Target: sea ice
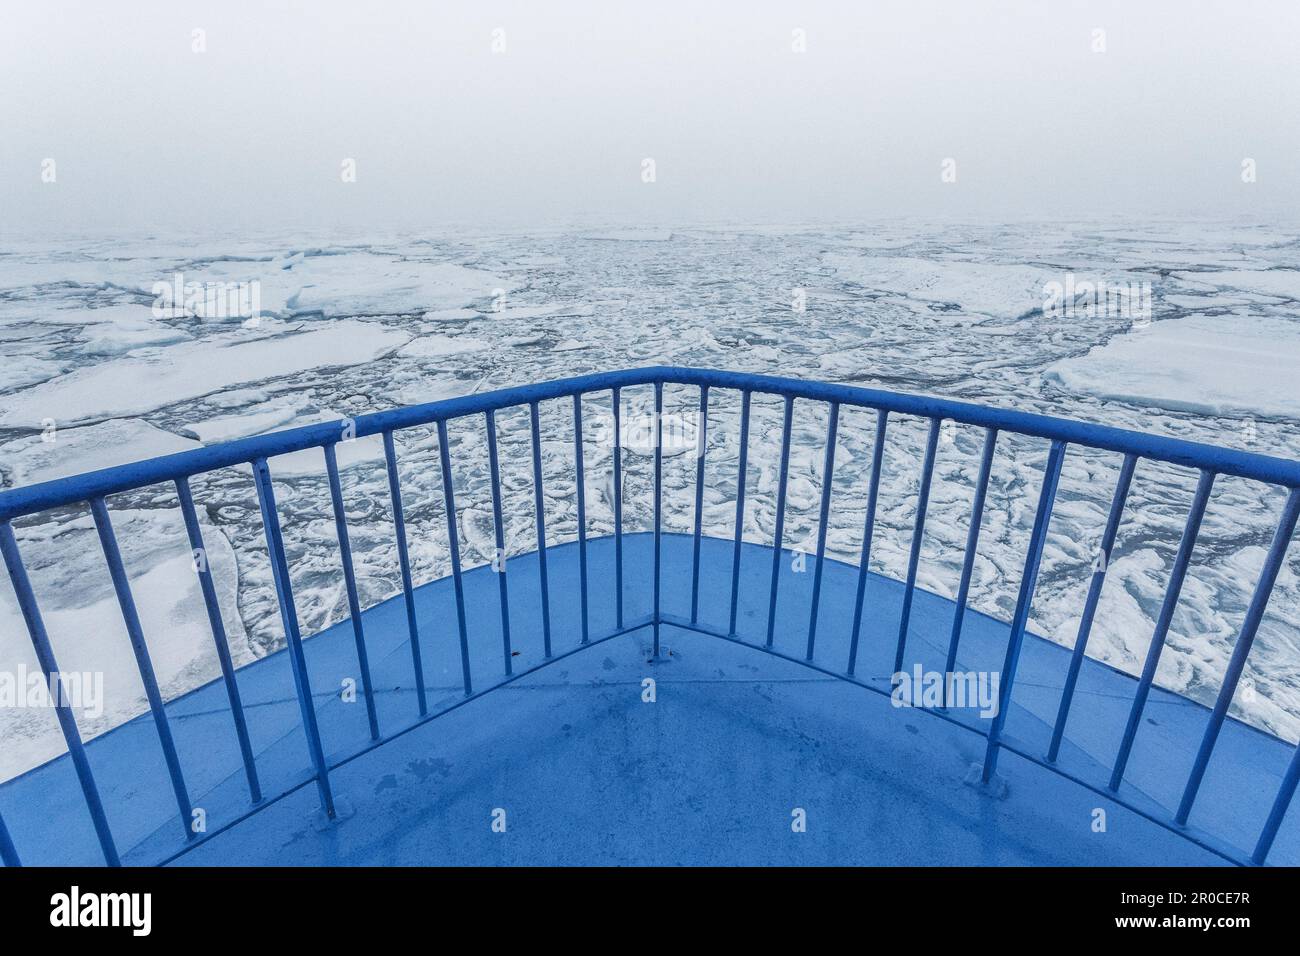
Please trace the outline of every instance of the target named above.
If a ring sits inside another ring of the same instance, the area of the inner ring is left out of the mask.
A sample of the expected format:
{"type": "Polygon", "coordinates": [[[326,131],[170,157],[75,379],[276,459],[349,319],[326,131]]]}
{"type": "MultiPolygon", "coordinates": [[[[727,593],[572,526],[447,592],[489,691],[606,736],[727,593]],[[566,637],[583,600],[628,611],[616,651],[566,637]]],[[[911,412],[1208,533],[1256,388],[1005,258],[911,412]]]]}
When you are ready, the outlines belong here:
{"type": "Polygon", "coordinates": [[[466,308],[453,308],[449,309],[432,310],[424,313],[423,319],[428,322],[437,322],[454,323],[470,321],[483,318],[483,314],[475,310],[466,308]]]}
{"type": "Polygon", "coordinates": [[[66,362],[25,354],[5,355],[4,377],[0,384],[0,391],[23,388],[44,382],[58,375],[69,366],[66,362]]]}
{"type": "Polygon", "coordinates": [[[228,441],[262,433],[285,425],[293,421],[298,412],[299,406],[295,401],[283,405],[249,409],[237,414],[222,416],[187,425],[181,430],[206,444],[228,441]]]}
{"type": "Polygon", "coordinates": [[[488,349],[488,343],[479,339],[468,337],[455,337],[440,335],[422,335],[403,347],[398,354],[403,357],[421,359],[455,355],[488,349]]]}
{"type": "Polygon", "coordinates": [[[1273,268],[1272,269],[1182,273],[1182,277],[1190,281],[1227,289],[1252,292],[1289,299],[1300,299],[1300,270],[1295,269],[1273,268]]]}
{"type": "MultiPolygon", "coordinates": [[[[1300,450],[1294,382],[1282,371],[1297,359],[1293,277],[1300,262],[1293,231],[1190,224],[952,226],[909,221],[856,227],[778,226],[394,236],[340,241],[325,234],[131,241],[124,237],[12,242],[0,265],[0,454],[15,484],[107,463],[116,453],[142,458],[194,437],[205,443],[588,371],[667,362],[852,382],[1092,420],[1228,445],[1242,444],[1242,424],[1203,412],[1245,406],[1259,419],[1252,449],[1294,457],[1300,450]],[[101,361],[84,347],[123,319],[147,315],[151,287],[181,271],[186,281],[261,282],[263,321],[256,330],[195,321],[158,323],[195,339],[101,361]],[[1040,316],[1047,282],[1150,278],[1158,322],[1142,331],[1100,316],[1040,316]],[[64,463],[19,429],[38,428],[45,417],[58,419],[58,456],[88,442],[64,463]],[[794,287],[807,290],[807,312],[790,309],[794,287]]],[[[1156,682],[1212,704],[1281,502],[1277,488],[1219,480],[1156,682]]],[[[1196,479],[1143,461],[1134,482],[1089,652],[1128,670],[1140,669],[1196,479]]],[[[1030,627],[1070,646],[1120,458],[1071,446],[1042,563],[1030,627]]],[[[164,488],[116,495],[114,516],[151,646],[166,639],[161,624],[184,597],[178,655],[201,654],[207,634],[174,503],[164,488]],[[157,514],[157,523],[126,517],[126,508],[157,514]]],[[[316,448],[271,459],[304,636],[347,614],[322,453],[316,448]]],[[[244,649],[273,650],[284,640],[255,497],[247,476],[226,468],[195,486],[211,547],[239,550],[238,610],[232,559],[221,601],[244,649]]],[[[1011,617],[1046,447],[1000,434],[970,595],[972,609],[1011,617]]],[[[89,621],[120,620],[90,525],[66,521],[18,528],[43,604],[57,610],[56,650],[67,646],[75,666],[89,621]]],[[[1292,547],[1246,669],[1259,698],[1237,695],[1232,712],[1293,741],[1300,732],[1300,678],[1293,666],[1300,629],[1300,557],[1292,547]]],[[[366,607],[401,590],[381,444],[373,437],[337,445],[361,602],[366,607]]],[[[982,433],[962,426],[940,445],[917,582],[943,595],[956,592],[982,433]]],[[[901,579],[907,570],[925,422],[890,416],[871,569],[901,579]]],[[[424,429],[396,434],[415,581],[449,574],[437,445],[424,429]]],[[[842,408],[827,555],[855,563],[859,555],[875,416],[842,408]]],[[[449,423],[465,561],[494,548],[482,420],[449,423]]],[[[711,397],[703,518],[705,534],[733,534],[739,396],[722,388],[711,397]]],[[[790,547],[815,542],[825,408],[797,403],[785,532],[790,547]]],[[[528,413],[498,414],[507,545],[512,554],[535,547],[528,413]]],[[[576,535],[571,406],[541,403],[548,541],[558,543],[576,535]]],[[[771,542],[781,431],[781,406],[755,396],[744,539],[771,542]]],[[[589,534],[612,531],[612,450],[591,435],[609,394],[585,396],[589,534]]],[[[695,456],[665,454],[662,519],[667,530],[692,530],[695,456]]],[[[633,447],[623,458],[625,528],[653,528],[653,464],[633,447]]],[[[6,747],[60,749],[57,724],[21,722],[0,724],[6,747]]],[[[0,591],[0,668],[28,642],[5,582],[0,591]]],[[[686,389],[665,389],[666,414],[692,411],[698,398],[686,389]]],[[[652,409],[652,390],[627,390],[625,422],[652,409]]],[[[206,665],[184,670],[168,686],[182,689],[215,675],[206,665]]]]}
{"type": "Polygon", "coordinates": [[[20,437],[0,446],[0,467],[9,485],[26,485],[200,447],[198,442],[178,436],[137,419],[111,419],[93,425],[59,429],[49,434],[20,437]]]}
{"type": "Polygon", "coordinates": [[[14,394],[0,417],[0,427],[41,427],[42,420],[51,419],[63,424],[145,413],[185,399],[200,397],[232,386],[287,376],[310,369],[367,363],[398,348],[410,339],[408,334],[373,323],[357,321],[340,321],[295,334],[250,338],[246,331],[202,340],[91,366],[14,394]]]}
{"type": "Polygon", "coordinates": [[[319,256],[307,260],[305,269],[294,269],[295,281],[302,283],[300,290],[286,298],[285,308],[292,313],[322,312],[326,317],[360,315],[396,314],[460,308],[477,302],[485,302],[515,286],[511,281],[474,269],[454,264],[401,260],[361,253],[334,256],[319,256]]]}
{"type": "Polygon", "coordinates": [[[1295,388],[1296,372],[1300,365],[1300,323],[1286,319],[1240,315],[1216,317],[1194,316],[1158,322],[1091,349],[1086,355],[1059,361],[1046,368],[1043,378],[1073,392],[1141,406],[1155,406],[1169,410],[1220,416],[1300,417],[1300,389],[1295,388]]]}
{"type": "MultiPolygon", "coordinates": [[[[268,466],[273,476],[278,480],[320,476],[326,473],[323,451],[317,447],[268,458],[268,466]]],[[[342,472],[361,464],[382,468],[384,460],[384,450],[381,439],[377,436],[368,436],[338,443],[335,447],[337,465],[342,472]]],[[[320,420],[338,420],[339,415],[319,416],[320,420]]],[[[251,475],[252,469],[248,466],[239,466],[240,470],[251,475]]],[[[297,426],[306,422],[295,422],[297,426]]]]}
{"type": "Polygon", "coordinates": [[[1045,285],[1052,281],[1064,281],[1061,273],[1034,267],[1010,264],[948,260],[934,260],[897,256],[873,256],[833,253],[823,259],[845,280],[865,288],[886,293],[929,310],[929,306],[953,306],[961,311],[938,313],[947,321],[976,322],[989,318],[1016,319],[1040,309],[1046,298],[1045,285]]]}
{"type": "Polygon", "coordinates": [[[99,309],[88,310],[85,320],[88,324],[85,330],[81,350],[91,356],[115,356],[143,348],[172,344],[192,338],[187,332],[162,322],[155,318],[151,309],[142,305],[126,305],[99,309]]]}
{"type": "Polygon", "coordinates": [[[594,241],[649,242],[665,242],[672,239],[673,235],[671,230],[644,228],[629,228],[627,229],[611,229],[583,234],[578,238],[594,241]]]}
{"type": "MultiPolygon", "coordinates": [[[[94,526],[88,515],[72,521],[20,529],[17,534],[41,603],[43,616],[61,671],[103,673],[103,713],[96,717],[77,713],[82,736],[90,738],[147,710],[147,701],[94,526]]],[[[112,510],[111,517],[138,606],[142,627],[160,688],[169,698],[220,675],[210,626],[179,512],[172,510],[112,510]]],[[[0,779],[7,779],[58,755],[65,749],[52,711],[47,708],[0,707],[0,779]]],[[[254,659],[236,605],[236,567],[234,553],[225,535],[210,525],[200,510],[205,546],[232,655],[237,667],[254,659]]],[[[29,674],[40,671],[8,578],[0,574],[0,658],[7,668],[22,665],[29,674]]]]}

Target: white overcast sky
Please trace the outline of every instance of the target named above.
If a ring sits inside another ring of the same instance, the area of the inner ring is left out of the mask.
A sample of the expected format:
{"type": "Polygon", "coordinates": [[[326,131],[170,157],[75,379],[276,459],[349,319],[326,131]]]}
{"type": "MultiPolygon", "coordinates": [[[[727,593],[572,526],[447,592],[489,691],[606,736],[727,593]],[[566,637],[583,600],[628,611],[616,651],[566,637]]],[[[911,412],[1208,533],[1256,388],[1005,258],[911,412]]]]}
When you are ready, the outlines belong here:
{"type": "Polygon", "coordinates": [[[5,232],[291,226],[375,227],[566,222],[821,221],[906,216],[1006,219],[1073,217],[1239,217],[1269,221],[1300,217],[1300,3],[1295,0],[1029,0],[770,3],[655,0],[488,2],[214,2],[18,0],[0,14],[0,226],[5,232]],[[956,159],[957,183],[941,183],[941,162],[956,159]],[[356,160],[357,183],[341,182],[341,162],[356,160]],[[1257,183],[1241,182],[1244,158],[1256,160],[1257,183]],[[642,183],[641,162],[655,159],[657,182],[642,183]],[[807,53],[791,51],[794,29],[806,31],[807,53]],[[206,53],[192,52],[194,28],[206,31],[206,53]],[[56,183],[40,181],[46,158],[55,159],[56,183]],[[1106,52],[1093,53],[1093,29],[1105,30],[1106,52]],[[505,33],[506,52],[491,52],[496,28],[505,33]]]}

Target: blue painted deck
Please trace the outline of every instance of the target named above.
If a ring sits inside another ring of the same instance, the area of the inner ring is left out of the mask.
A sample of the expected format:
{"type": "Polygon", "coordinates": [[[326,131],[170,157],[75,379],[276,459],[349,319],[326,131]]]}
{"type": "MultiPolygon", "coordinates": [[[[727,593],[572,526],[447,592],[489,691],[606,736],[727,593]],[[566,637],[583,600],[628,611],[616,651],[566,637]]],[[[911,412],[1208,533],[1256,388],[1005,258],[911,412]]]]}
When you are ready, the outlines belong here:
{"type": "MultiPolygon", "coordinates": [[[[382,741],[370,742],[364,703],[339,700],[343,679],[359,677],[351,623],[341,622],[304,643],[326,757],[345,819],[323,822],[286,652],[246,666],[237,676],[265,792],[290,794],[252,808],[224,688],[216,681],[166,705],[194,803],[208,814],[205,839],[187,847],[153,724],[147,714],[88,743],[87,750],[123,860],[127,864],[901,864],[1194,865],[1246,860],[1295,748],[1229,718],[1186,829],[1180,834],[1102,796],[1133,696],[1135,680],[1090,660],[1083,667],[1059,767],[1084,785],[1015,755],[1046,753],[1070,650],[1031,636],[1025,641],[998,769],[1005,794],[963,782],[985,751],[985,720],[972,711],[952,711],[951,722],[830,676],[845,669],[858,569],[826,561],[815,662],[824,672],[710,635],[663,625],[661,661],[651,662],[649,627],[580,647],[577,546],[548,548],[554,662],[465,703],[451,578],[434,581],[415,591],[430,712],[456,708],[419,726],[402,595],[363,612],[382,741]],[[791,810],[806,810],[807,833],[791,832],[791,810]],[[641,702],[645,677],[657,681],[657,702],[641,702]],[[493,809],[506,810],[506,833],[491,831],[493,809]],[[1106,832],[1093,832],[1094,807],[1106,810],[1106,832]]],[[[99,865],[102,859],[71,763],[66,756],[0,786],[0,809],[24,863],[99,865]]],[[[1164,820],[1176,807],[1210,711],[1183,698],[1154,688],[1120,792],[1129,804],[1164,820]]],[[[496,574],[484,566],[464,574],[474,690],[481,693],[502,679],[502,651],[496,574]]],[[[901,582],[869,577],[857,676],[887,693],[903,591],[901,582]]],[[[515,673],[543,663],[537,556],[531,553],[509,563],[515,673]]],[[[917,589],[906,662],[942,672],[955,605],[917,589]]],[[[773,650],[797,659],[804,654],[813,577],[783,563],[773,650]]],[[[760,646],[766,632],[771,549],[745,544],[741,573],[739,635],[760,646]]],[[[700,626],[726,632],[733,542],[705,538],[702,551],[700,626]]],[[[1008,625],[968,610],[957,670],[1000,671],[1008,625]]],[[[592,635],[615,629],[613,538],[588,541],[592,635]]],[[[663,611],[667,619],[690,617],[691,538],[664,534],[663,611]]],[[[624,536],[626,621],[649,618],[653,535],[624,536]]],[[[1283,824],[1268,862],[1300,864],[1300,824],[1292,813],[1283,824]]]]}

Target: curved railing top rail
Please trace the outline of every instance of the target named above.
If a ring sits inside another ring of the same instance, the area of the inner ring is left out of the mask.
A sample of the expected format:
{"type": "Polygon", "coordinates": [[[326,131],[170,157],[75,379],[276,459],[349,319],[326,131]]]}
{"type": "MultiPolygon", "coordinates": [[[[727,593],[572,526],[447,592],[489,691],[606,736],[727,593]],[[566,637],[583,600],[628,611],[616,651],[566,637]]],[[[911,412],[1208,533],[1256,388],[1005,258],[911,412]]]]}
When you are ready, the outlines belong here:
{"type": "MultiPolygon", "coordinates": [[[[759,374],[666,366],[658,366],[578,376],[366,414],[351,420],[353,436],[362,437],[581,393],[659,383],[737,389],[941,419],[1116,452],[1293,488],[1300,487],[1300,461],[1097,424],[934,397],[759,374]]],[[[297,427],[12,489],[0,491],[0,522],[77,502],[301,450],[337,443],[342,438],[341,420],[297,427]]]]}
{"type": "MultiPolygon", "coordinates": [[[[706,422],[710,388],[742,392],[729,629],[708,628],[697,619],[705,460],[703,449],[696,463],[694,540],[690,619],[663,614],[661,609],[662,435],[655,444],[653,614],[639,621],[624,620],[619,441],[613,444],[616,629],[597,641],[651,626],[656,659],[661,623],[736,641],[751,394],[783,396],[784,414],[764,649],[883,694],[887,691],[854,677],[888,413],[929,418],[930,430],[920,480],[893,670],[902,670],[941,419],[985,427],[986,433],[945,671],[953,671],[979,539],[980,523],[998,433],[1013,433],[1051,441],[1001,670],[998,708],[986,732],[974,728],[987,742],[981,780],[990,781],[1005,742],[1002,735],[1066,450],[1071,444],[1125,455],[1089,588],[1046,757],[1016,752],[1101,794],[1099,786],[1055,765],[1092,622],[1137,459],[1157,460],[1201,471],[1124,733],[1104,793],[1148,819],[1211,847],[1186,826],[1300,515],[1300,462],[1094,424],[931,397],[745,373],[670,367],[651,367],[568,378],[294,428],[0,492],[0,549],[42,669],[48,679],[59,670],[10,520],[66,504],[89,503],[149,701],[189,846],[197,839],[187,824],[193,809],[104,497],[172,480],[192,548],[202,551],[202,537],[187,478],[216,469],[251,463],[304,732],[325,815],[335,816],[328,764],[317,724],[268,459],[309,448],[323,448],[373,746],[382,740],[374,707],[334,444],[356,437],[382,435],[406,610],[419,720],[434,719],[428,709],[393,432],[436,424],[465,699],[474,699],[447,421],[485,413],[496,548],[505,550],[494,411],[529,405],[544,662],[556,660],[551,641],[539,402],[572,398],[582,646],[589,646],[582,396],[610,390],[617,424],[621,389],[654,385],[656,414],[662,410],[664,384],[699,388],[700,413],[706,422]],[[1175,815],[1168,820],[1127,802],[1119,791],[1213,485],[1217,475],[1232,475],[1290,488],[1175,815]],[[847,666],[842,673],[815,663],[814,651],[840,406],[868,408],[878,413],[847,666]],[[805,654],[799,659],[774,650],[794,400],[829,404],[816,559],[805,654]]],[[[254,809],[263,799],[211,573],[196,564],[231,707],[254,809]]],[[[62,703],[56,710],[107,863],[121,862],[72,711],[62,703]]],[[[1300,780],[1300,751],[1294,752],[1249,860],[1264,863],[1300,780]]],[[[529,672],[512,670],[508,590],[504,568],[498,576],[505,680],[529,672]]],[[[0,862],[16,866],[18,855],[0,819],[0,862]]],[[[1213,851],[1236,863],[1245,861],[1243,852],[1230,848],[1213,851]]]]}

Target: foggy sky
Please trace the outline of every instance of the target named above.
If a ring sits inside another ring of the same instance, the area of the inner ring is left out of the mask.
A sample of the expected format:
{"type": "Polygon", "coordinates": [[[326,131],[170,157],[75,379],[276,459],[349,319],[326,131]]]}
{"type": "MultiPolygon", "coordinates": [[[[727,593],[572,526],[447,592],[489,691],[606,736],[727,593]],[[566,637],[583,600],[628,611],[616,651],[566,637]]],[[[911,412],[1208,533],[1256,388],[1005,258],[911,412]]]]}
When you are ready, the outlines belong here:
{"type": "Polygon", "coordinates": [[[401,227],[462,223],[817,221],[909,216],[993,219],[1220,216],[1275,220],[1300,217],[1300,4],[1290,0],[1095,2],[642,2],[316,2],[22,2],[7,3],[0,24],[0,231],[10,235],[112,228],[401,227]],[[956,160],[957,182],[941,182],[941,162],[956,160]],[[1255,159],[1258,182],[1241,182],[1245,158],[1255,159]],[[342,162],[356,160],[357,182],[341,182],[342,162]],[[43,160],[55,159],[56,183],[41,182],[43,160]],[[206,53],[192,51],[194,29],[205,30],[206,53]],[[645,158],[655,160],[655,183],[641,181],[645,158]],[[796,28],[805,31],[807,52],[791,50],[796,28]],[[1093,53],[1094,29],[1104,29],[1106,51],[1093,53]],[[496,29],[504,30],[505,52],[491,50],[496,29]]]}

